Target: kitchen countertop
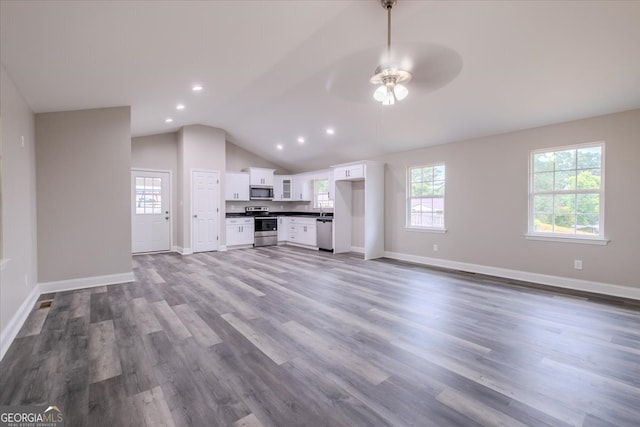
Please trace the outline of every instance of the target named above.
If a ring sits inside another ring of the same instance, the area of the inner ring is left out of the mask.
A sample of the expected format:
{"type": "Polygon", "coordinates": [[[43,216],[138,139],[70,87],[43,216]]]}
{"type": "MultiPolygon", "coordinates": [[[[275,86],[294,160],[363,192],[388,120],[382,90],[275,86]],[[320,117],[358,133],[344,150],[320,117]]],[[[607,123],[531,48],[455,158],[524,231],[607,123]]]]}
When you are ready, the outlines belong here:
{"type": "Polygon", "coordinates": [[[271,217],[288,216],[293,216],[313,218],[320,218],[333,219],[333,213],[326,213],[322,218],[319,212],[271,212],[267,215],[249,215],[243,212],[226,212],[226,218],[245,218],[257,216],[267,216],[271,217]]]}

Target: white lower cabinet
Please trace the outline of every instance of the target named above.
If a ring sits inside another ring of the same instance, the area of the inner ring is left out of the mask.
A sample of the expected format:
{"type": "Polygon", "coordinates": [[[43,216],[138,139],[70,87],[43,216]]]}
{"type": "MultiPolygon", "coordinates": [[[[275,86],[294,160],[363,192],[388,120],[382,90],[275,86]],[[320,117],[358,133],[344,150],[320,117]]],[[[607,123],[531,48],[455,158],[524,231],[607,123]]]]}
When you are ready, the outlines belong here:
{"type": "Polygon", "coordinates": [[[289,218],[287,217],[278,217],[277,229],[278,241],[279,242],[286,242],[288,234],[288,230],[287,230],[289,222],[289,218]]]}
{"type": "Polygon", "coordinates": [[[226,246],[229,247],[244,245],[254,245],[254,218],[226,218],[226,246]]]}
{"type": "Polygon", "coordinates": [[[312,247],[317,247],[316,220],[315,218],[309,218],[289,217],[288,220],[286,241],[289,242],[312,247]]]}

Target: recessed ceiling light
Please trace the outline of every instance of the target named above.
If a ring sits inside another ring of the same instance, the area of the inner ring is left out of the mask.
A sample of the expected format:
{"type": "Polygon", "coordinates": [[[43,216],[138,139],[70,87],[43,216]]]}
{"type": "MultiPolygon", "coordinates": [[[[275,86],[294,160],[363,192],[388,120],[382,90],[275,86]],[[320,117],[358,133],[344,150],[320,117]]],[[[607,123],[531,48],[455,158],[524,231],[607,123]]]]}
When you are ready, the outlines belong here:
{"type": "Polygon", "coordinates": [[[178,104],[176,107],[177,110],[181,110],[185,109],[185,106],[182,104],[178,104]]]}
{"type": "Polygon", "coordinates": [[[326,131],[326,133],[330,135],[334,135],[335,131],[333,128],[327,128],[326,131]]]}
{"type": "Polygon", "coordinates": [[[283,148],[284,148],[282,144],[277,144],[276,148],[279,150],[283,150],[283,148]]]}
{"type": "Polygon", "coordinates": [[[193,86],[192,89],[194,92],[198,92],[203,90],[203,86],[198,84],[197,84],[193,86]]]}
{"type": "Polygon", "coordinates": [[[298,137],[297,139],[298,143],[303,144],[304,144],[305,140],[303,137],[298,137]]]}
{"type": "Polygon", "coordinates": [[[165,121],[166,123],[170,123],[174,121],[173,120],[172,118],[166,118],[165,121]]]}

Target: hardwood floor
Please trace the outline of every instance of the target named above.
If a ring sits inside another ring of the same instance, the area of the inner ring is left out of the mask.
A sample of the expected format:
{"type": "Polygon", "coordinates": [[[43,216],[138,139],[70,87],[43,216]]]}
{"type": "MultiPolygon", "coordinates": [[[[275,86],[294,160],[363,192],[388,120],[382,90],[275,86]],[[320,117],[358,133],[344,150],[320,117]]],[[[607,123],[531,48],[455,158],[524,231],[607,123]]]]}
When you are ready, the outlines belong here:
{"type": "Polygon", "coordinates": [[[34,310],[0,364],[0,405],[55,404],[64,412],[66,426],[600,426],[640,426],[640,308],[635,302],[604,301],[517,286],[505,280],[434,270],[388,260],[364,261],[356,254],[337,255],[288,247],[269,247],[182,256],[171,254],[134,256],[136,282],[41,296],[54,301],[50,308],[34,310]]]}

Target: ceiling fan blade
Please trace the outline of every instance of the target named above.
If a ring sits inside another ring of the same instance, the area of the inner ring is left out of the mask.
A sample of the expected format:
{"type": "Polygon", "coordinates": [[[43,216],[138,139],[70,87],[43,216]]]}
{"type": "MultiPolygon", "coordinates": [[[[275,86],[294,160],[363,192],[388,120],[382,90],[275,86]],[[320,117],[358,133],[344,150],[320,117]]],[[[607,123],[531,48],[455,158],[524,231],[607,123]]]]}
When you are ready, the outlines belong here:
{"type": "Polygon", "coordinates": [[[410,71],[414,77],[410,83],[413,89],[421,93],[427,93],[432,92],[446,85],[456,78],[461,72],[463,65],[461,56],[455,50],[439,45],[425,45],[416,49],[414,55],[415,61],[410,71]]]}
{"type": "Polygon", "coordinates": [[[342,58],[334,63],[322,73],[326,76],[324,86],[326,91],[332,95],[352,102],[361,103],[375,102],[373,96],[376,86],[368,82],[379,65],[394,64],[412,74],[412,79],[406,84],[411,96],[432,92],[446,85],[458,76],[462,68],[462,58],[455,50],[441,45],[428,43],[401,43],[392,45],[391,58],[387,57],[386,51],[383,47],[369,48],[342,58]]]}

